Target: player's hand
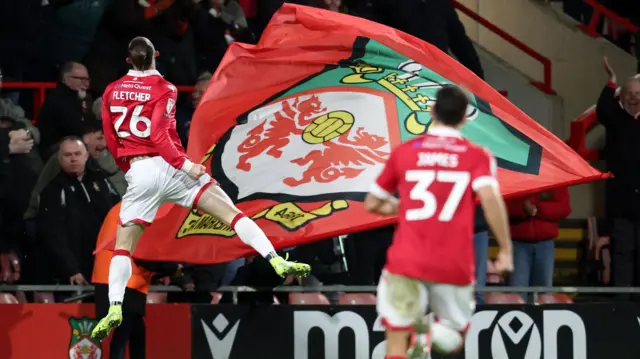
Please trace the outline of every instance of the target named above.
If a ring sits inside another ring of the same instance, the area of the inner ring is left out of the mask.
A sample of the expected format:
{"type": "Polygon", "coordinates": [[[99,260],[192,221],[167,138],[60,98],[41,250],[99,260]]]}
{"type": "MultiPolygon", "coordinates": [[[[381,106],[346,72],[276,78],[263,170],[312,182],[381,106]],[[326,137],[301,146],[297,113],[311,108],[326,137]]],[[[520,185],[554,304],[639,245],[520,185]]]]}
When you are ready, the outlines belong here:
{"type": "Polygon", "coordinates": [[[616,83],[617,81],[617,77],[614,70],[613,70],[608,61],[608,59],[606,56],[603,58],[603,62],[605,70],[609,77],[609,82],[616,83]]]}
{"type": "Polygon", "coordinates": [[[513,256],[511,250],[500,250],[496,259],[494,263],[496,271],[502,275],[510,273],[513,271],[513,256]]]}
{"type": "Polygon", "coordinates": [[[89,284],[81,273],[78,273],[70,277],[70,284],[73,285],[87,285],[89,284]]]}
{"type": "Polygon", "coordinates": [[[524,203],[524,209],[526,213],[530,216],[535,216],[535,215],[537,212],[537,208],[530,200],[526,200],[524,203]]]}
{"type": "Polygon", "coordinates": [[[189,177],[195,180],[197,180],[206,173],[206,168],[204,165],[198,164],[193,164],[193,165],[188,173],[189,177]]]}

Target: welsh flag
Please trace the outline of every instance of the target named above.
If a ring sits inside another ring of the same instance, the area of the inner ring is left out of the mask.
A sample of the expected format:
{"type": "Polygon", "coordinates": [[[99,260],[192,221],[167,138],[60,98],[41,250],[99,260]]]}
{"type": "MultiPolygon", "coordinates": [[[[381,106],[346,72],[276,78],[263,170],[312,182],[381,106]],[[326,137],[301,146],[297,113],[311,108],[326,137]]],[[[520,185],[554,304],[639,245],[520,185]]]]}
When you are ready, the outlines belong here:
{"type": "MultiPolygon", "coordinates": [[[[469,120],[462,132],[465,137],[490,149],[498,159],[500,185],[505,197],[596,180],[603,177],[567,146],[451,57],[419,39],[370,21],[314,8],[285,4],[274,16],[257,46],[232,43],[214,76],[194,116],[191,127],[189,156],[202,161],[240,209],[255,220],[279,249],[334,236],[394,224],[395,219],[368,214],[363,207],[363,198],[393,149],[402,142],[425,133],[431,122],[430,112],[437,91],[445,84],[457,84],[467,90],[472,100],[467,112],[469,120]]],[[[235,237],[234,231],[216,218],[168,204],[141,240],[134,256],[145,259],[209,263],[227,261],[253,252],[235,237]]]]}

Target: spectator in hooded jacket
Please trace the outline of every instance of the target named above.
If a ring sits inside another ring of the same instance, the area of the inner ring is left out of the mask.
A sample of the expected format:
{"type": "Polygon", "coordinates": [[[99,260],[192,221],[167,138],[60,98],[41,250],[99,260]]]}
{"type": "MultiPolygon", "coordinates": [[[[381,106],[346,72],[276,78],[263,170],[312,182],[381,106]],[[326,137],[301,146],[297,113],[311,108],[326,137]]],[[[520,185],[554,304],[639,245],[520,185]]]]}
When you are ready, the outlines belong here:
{"type": "Polygon", "coordinates": [[[93,266],[93,253],[100,228],[108,212],[120,199],[104,173],[86,166],[89,154],[81,138],[75,137],[66,137],[61,143],[58,158],[62,170],[43,190],[40,196],[39,217],[38,227],[46,249],[52,261],[54,274],[61,283],[66,284],[86,285],[91,277],[93,266]]]}
{"type": "Polygon", "coordinates": [[[510,277],[509,284],[513,286],[552,286],[554,271],[555,248],[554,244],[559,232],[558,222],[568,216],[571,212],[569,195],[567,187],[517,198],[507,201],[511,232],[513,242],[514,262],[514,270],[510,277]]]}

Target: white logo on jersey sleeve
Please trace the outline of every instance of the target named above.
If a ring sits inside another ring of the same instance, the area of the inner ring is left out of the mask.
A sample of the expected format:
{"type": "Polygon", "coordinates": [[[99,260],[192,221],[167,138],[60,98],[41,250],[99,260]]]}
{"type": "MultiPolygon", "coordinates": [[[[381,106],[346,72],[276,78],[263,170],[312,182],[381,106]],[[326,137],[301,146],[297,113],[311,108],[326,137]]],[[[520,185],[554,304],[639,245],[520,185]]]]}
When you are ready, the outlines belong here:
{"type": "Polygon", "coordinates": [[[174,107],[175,103],[175,101],[174,100],[170,98],[167,102],[166,111],[167,115],[171,113],[174,107]]]}

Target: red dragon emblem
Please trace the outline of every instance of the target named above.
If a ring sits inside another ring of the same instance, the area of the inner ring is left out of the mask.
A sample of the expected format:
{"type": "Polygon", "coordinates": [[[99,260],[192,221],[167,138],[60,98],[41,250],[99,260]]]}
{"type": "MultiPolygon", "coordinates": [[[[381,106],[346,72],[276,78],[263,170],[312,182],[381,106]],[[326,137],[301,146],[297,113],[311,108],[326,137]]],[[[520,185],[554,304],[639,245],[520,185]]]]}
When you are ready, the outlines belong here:
{"type": "MultiPolygon", "coordinates": [[[[294,187],[315,181],[319,183],[329,183],[341,178],[351,179],[356,177],[368,167],[376,164],[385,162],[390,152],[380,149],[388,144],[388,140],[384,137],[367,132],[363,127],[357,127],[354,132],[350,122],[346,128],[346,132],[328,136],[326,140],[319,139],[312,144],[315,148],[302,157],[292,159],[290,162],[306,168],[303,172],[301,178],[287,177],[283,179],[284,184],[294,187]]],[[[264,153],[274,158],[281,158],[283,149],[290,144],[292,136],[300,136],[309,131],[308,126],[314,124],[318,126],[317,120],[326,120],[332,113],[326,114],[327,108],[323,106],[319,98],[314,95],[302,99],[302,96],[282,102],[282,109],[249,131],[247,137],[237,148],[240,155],[236,168],[246,172],[251,171],[251,164],[247,161],[264,153]]]]}
{"type": "Polygon", "coordinates": [[[289,144],[291,135],[301,135],[305,127],[309,124],[320,114],[326,111],[322,106],[317,96],[312,96],[309,98],[301,101],[299,97],[291,104],[288,100],[282,103],[282,110],[275,113],[275,118],[266,120],[256,127],[249,131],[247,139],[242,142],[238,147],[238,152],[242,153],[236,168],[248,172],[251,168],[251,164],[246,161],[257,156],[266,151],[271,157],[278,158],[282,155],[281,149],[289,144]],[[270,126],[265,130],[267,125],[270,126]]]}

